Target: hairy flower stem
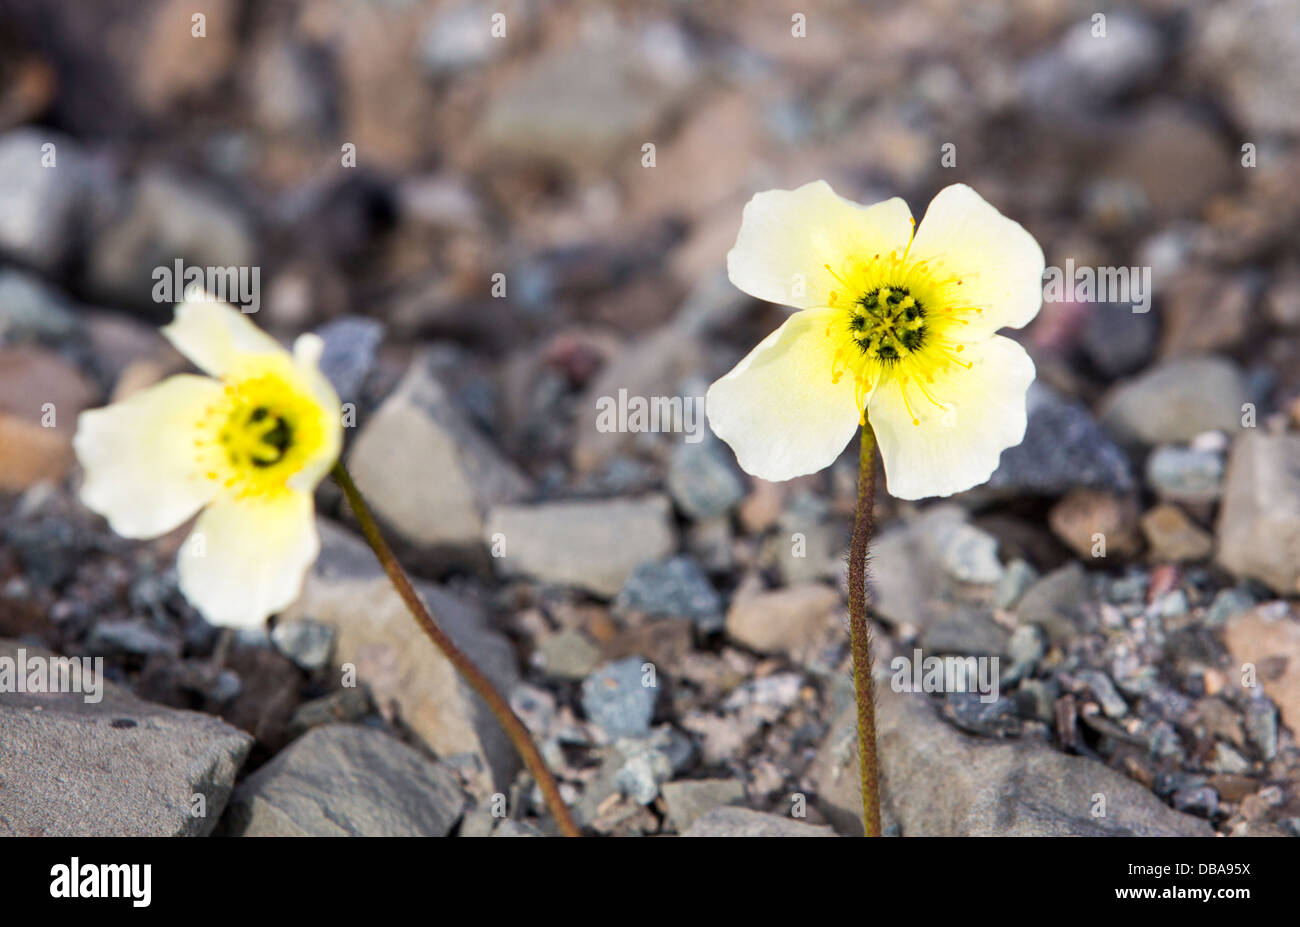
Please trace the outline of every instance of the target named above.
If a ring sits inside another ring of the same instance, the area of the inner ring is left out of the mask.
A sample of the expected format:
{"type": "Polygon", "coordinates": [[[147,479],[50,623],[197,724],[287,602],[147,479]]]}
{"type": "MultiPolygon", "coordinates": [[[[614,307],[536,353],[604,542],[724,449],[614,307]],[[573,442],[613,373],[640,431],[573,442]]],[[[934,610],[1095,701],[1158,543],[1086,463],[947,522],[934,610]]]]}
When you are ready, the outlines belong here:
{"type": "Polygon", "coordinates": [[[866,573],[868,549],[872,532],[875,483],[875,434],[869,422],[862,426],[857,507],[849,557],[849,614],[858,721],[858,733],[864,832],[866,836],[881,836],[881,825],[871,645],[866,613],[866,573]]]}
{"type": "Polygon", "coordinates": [[[371,511],[341,461],[335,464],[331,474],[340,486],[358,520],[363,535],[375,554],[393,586],[421,628],[489,707],[508,736],[536,781],[563,835],[573,837],[582,836],[561,796],[557,784],[524,724],[491,682],[441,628],[415,590],[408,576],[395,557],[383,536],[371,511]]]}

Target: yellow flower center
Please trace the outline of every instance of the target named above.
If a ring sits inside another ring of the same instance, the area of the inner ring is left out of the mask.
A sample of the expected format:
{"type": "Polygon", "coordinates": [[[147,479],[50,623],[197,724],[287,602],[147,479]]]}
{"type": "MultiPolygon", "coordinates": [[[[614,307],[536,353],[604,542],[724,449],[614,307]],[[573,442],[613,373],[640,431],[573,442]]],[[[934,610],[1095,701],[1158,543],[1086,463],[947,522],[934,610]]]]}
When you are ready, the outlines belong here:
{"type": "Polygon", "coordinates": [[[962,304],[962,278],[946,273],[933,261],[907,262],[907,250],[901,257],[893,250],[887,255],[877,254],[851,261],[841,268],[825,267],[844,289],[829,292],[829,306],[837,310],[825,333],[836,342],[831,375],[836,384],[847,371],[854,379],[861,424],[866,422],[866,402],[873,389],[898,388],[914,425],[920,424],[911,403],[922,400],[946,411],[951,407],[934,396],[931,390],[937,376],[954,368],[969,369],[972,365],[959,357],[964,348],[959,331],[969,323],[968,314],[982,314],[982,308],[962,304]]]}
{"type": "Polygon", "coordinates": [[[196,457],[204,466],[207,479],[217,482],[240,498],[273,496],[289,490],[288,482],[323,446],[326,440],[319,403],[298,384],[288,358],[268,356],[248,358],[239,369],[225,378],[222,400],[208,407],[198,425],[199,436],[195,439],[196,457]]]}

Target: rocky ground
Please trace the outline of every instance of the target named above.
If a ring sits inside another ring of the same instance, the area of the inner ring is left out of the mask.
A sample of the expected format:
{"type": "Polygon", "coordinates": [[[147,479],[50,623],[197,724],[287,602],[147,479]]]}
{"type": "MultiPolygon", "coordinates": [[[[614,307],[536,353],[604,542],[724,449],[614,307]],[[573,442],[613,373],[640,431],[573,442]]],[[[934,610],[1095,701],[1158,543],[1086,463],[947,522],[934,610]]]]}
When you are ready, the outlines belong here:
{"type": "Polygon", "coordinates": [[[259,265],[263,284],[259,323],[281,337],[319,330],[339,393],[358,413],[344,453],[440,621],[504,691],[537,737],[588,834],[853,834],[859,827],[843,568],[857,472],[853,448],[829,471],[778,486],[747,478],[717,441],[596,430],[599,396],[697,396],[782,318],[729,287],[724,259],[751,193],[822,177],[859,201],[903,194],[917,213],[943,184],[966,181],[1036,234],[1051,264],[1150,266],[1155,300],[1147,313],[1119,304],[1052,301],[1020,337],[1038,364],[1027,435],[984,488],[920,506],[878,498],[871,579],[888,830],[909,834],[1300,834],[1300,403],[1300,146],[1300,21],[1288,0],[1126,3],[1094,38],[1091,7],[1059,0],[1017,6],[940,0],[883,5],[805,4],[806,37],[793,37],[790,10],[714,2],[606,7],[535,0],[433,4],[207,0],[207,37],[192,37],[189,3],[32,3],[2,0],[0,41],[0,650],[103,656],[114,689],[99,703],[0,693],[0,833],[531,835],[552,832],[536,790],[494,722],[405,614],[328,482],[318,493],[324,549],[299,602],[266,630],[219,633],[178,595],[172,562],[184,531],[149,544],[122,540],[80,505],[70,444],[77,414],[184,368],[156,330],[171,310],[150,297],[156,265],[259,265]],[[889,685],[892,656],[997,655],[1001,697],[897,694],[889,685]],[[507,36],[488,32],[500,8],[507,36]]]}

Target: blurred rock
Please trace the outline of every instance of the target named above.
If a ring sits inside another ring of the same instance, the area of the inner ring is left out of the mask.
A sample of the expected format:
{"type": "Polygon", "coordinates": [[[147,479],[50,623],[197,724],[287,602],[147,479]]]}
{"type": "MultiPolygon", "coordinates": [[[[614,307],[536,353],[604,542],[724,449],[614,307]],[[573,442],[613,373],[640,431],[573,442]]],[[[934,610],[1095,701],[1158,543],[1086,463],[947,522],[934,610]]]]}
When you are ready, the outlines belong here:
{"type": "Polygon", "coordinates": [[[22,490],[43,479],[59,481],[73,464],[72,441],[79,413],[98,401],[98,389],[74,366],[58,355],[33,344],[14,348],[0,348],[0,489],[22,490]]]}
{"type": "Polygon", "coordinates": [[[734,600],[726,616],[726,628],[728,635],[742,645],[763,653],[792,653],[822,637],[836,625],[836,616],[840,609],[840,595],[835,589],[818,583],[804,583],[795,586],[738,597],[734,600]]]}
{"type": "Polygon", "coordinates": [[[1156,562],[1173,563],[1204,560],[1209,557],[1214,547],[1212,537],[1198,526],[1177,506],[1165,503],[1148,510],[1142,517],[1141,526],[1150,548],[1150,558],[1156,562]]]}
{"type": "Polygon", "coordinates": [[[1133,312],[1131,304],[1098,303],[1088,307],[1081,345],[1085,356],[1098,371],[1107,378],[1114,378],[1131,374],[1144,367],[1154,353],[1158,328],[1155,315],[1150,312],[1133,312]]]}
{"type": "Polygon", "coordinates": [[[546,53],[535,60],[493,96],[484,112],[480,128],[483,141],[493,153],[560,163],[575,169],[608,167],[616,158],[635,165],[641,157],[641,145],[664,119],[683,89],[679,75],[657,69],[633,47],[595,47],[579,45],[546,53]],[[592,74],[601,74],[601,80],[592,80],[592,74]]]}
{"type": "Polygon", "coordinates": [[[270,633],[271,640],[277,649],[302,669],[309,672],[321,671],[329,662],[333,652],[336,634],[333,628],[311,620],[295,621],[278,621],[270,633]]]}
{"type": "MultiPolygon", "coordinates": [[[[487,4],[472,2],[460,2],[438,9],[428,22],[422,34],[420,48],[420,58],[427,72],[435,78],[447,77],[464,70],[480,66],[503,54],[508,45],[507,38],[493,35],[493,14],[497,7],[487,4]]],[[[509,27],[520,28],[513,14],[506,19],[509,27]]]]}
{"type": "Polygon", "coordinates": [[[1138,13],[1116,12],[1107,15],[1105,36],[1093,35],[1093,21],[1085,18],[1072,25],[1053,48],[1034,57],[1024,67],[1019,78],[1022,91],[1033,105],[1047,113],[1054,113],[1064,109],[1097,108],[1144,85],[1158,73],[1164,54],[1160,31],[1138,13]]]}
{"type": "Polygon", "coordinates": [[[315,331],[325,342],[320,364],[321,370],[330,381],[341,401],[355,403],[361,398],[363,385],[375,366],[377,349],[384,336],[384,324],[378,320],[357,316],[346,316],[327,323],[315,331]]]}
{"type": "Polygon", "coordinates": [[[1081,487],[1126,492],[1134,485],[1129,461],[1082,405],[1067,399],[1039,381],[1030,387],[1027,400],[1028,420],[1025,438],[1020,444],[1003,452],[999,466],[986,485],[991,489],[1011,493],[1062,494],[1072,488],[1081,487]]]}
{"type": "Polygon", "coordinates": [[[645,685],[648,671],[643,669],[646,660],[639,656],[631,656],[604,665],[585,679],[582,685],[582,706],[587,718],[612,738],[624,737],[633,738],[645,736],[649,731],[659,693],[658,685],[645,685]]]}
{"type": "Polygon", "coordinates": [[[356,725],[336,724],[312,729],[246,779],[232,797],[224,824],[231,836],[351,836],[374,837],[401,836],[446,836],[464,811],[466,799],[453,772],[383,732],[356,725]]]}
{"type": "Polygon", "coordinates": [[[1212,124],[1188,107],[1157,102],[1137,110],[1131,120],[1113,128],[1114,146],[1106,146],[1111,155],[1099,166],[1101,176],[1132,182],[1143,192],[1155,221],[1199,216],[1208,200],[1231,186],[1240,177],[1240,168],[1235,155],[1238,146],[1222,139],[1212,124]]]}
{"type": "Polygon", "coordinates": [[[1219,452],[1175,445],[1159,445],[1149,456],[1146,463],[1146,482],[1160,497],[1173,501],[1194,503],[1215,501],[1221,495],[1224,470],[1224,456],[1219,452]]]}
{"type": "Polygon", "coordinates": [[[78,319],[72,307],[61,293],[34,276],[18,270],[0,270],[0,344],[13,344],[32,341],[54,344],[69,338],[78,328],[78,319]]]}
{"type": "Polygon", "coordinates": [[[1077,635],[1086,631],[1095,624],[1089,578],[1078,561],[1073,561],[1045,576],[1028,589],[1021,598],[1015,614],[1019,624],[1036,624],[1045,631],[1052,643],[1063,645],[1077,635]]]}
{"type": "Polygon", "coordinates": [[[806,492],[798,492],[792,496],[777,518],[777,530],[769,540],[776,552],[782,576],[790,584],[827,579],[838,579],[844,575],[844,552],[847,548],[849,539],[843,526],[831,520],[828,503],[823,497],[806,492]]]}
{"type": "Polygon", "coordinates": [[[1294,528],[1300,521],[1300,475],[1295,466],[1300,457],[1300,435],[1270,435],[1248,430],[1237,437],[1230,457],[1216,532],[1218,540],[1218,562],[1236,576],[1261,580],[1281,595],[1294,595],[1300,591],[1300,537],[1294,528]]]}
{"type": "Polygon", "coordinates": [[[745,494],[745,485],[730,450],[719,441],[707,439],[697,443],[683,443],[675,447],[669,460],[667,479],[668,491],[683,513],[692,519],[698,521],[724,514],[741,501],[745,494]]]}
{"type": "Polygon", "coordinates": [[[1239,430],[1243,404],[1248,400],[1246,385],[1237,366],[1223,357],[1207,356],[1166,361],[1133,378],[1116,385],[1103,400],[1101,406],[1101,422],[1121,440],[1150,445],[1171,442],[1188,442],[1203,432],[1216,430],[1234,434],[1239,430]]]}
{"type": "Polygon", "coordinates": [[[140,40],[150,54],[131,56],[130,61],[135,66],[134,87],[136,97],[143,109],[156,114],[182,101],[212,91],[234,63],[239,43],[239,8],[235,0],[213,0],[203,6],[204,23],[203,34],[195,36],[192,18],[195,11],[185,0],[164,0],[154,5],[140,40]]]}
{"type": "Polygon", "coordinates": [[[1138,531],[1138,511],[1136,500],[1130,495],[1119,496],[1112,493],[1082,488],[1073,490],[1056,503],[1049,512],[1048,520],[1053,533],[1079,556],[1090,559],[1098,556],[1126,558],[1136,554],[1142,545],[1138,531]]]}
{"type": "Polygon", "coordinates": [[[670,824],[680,833],[684,833],[703,815],[720,807],[740,805],[744,802],[744,789],[742,783],[735,779],[705,779],[701,780],[686,780],[664,783],[661,789],[670,824]]]}
{"type": "Polygon", "coordinates": [[[613,604],[616,613],[639,613],[652,618],[679,617],[690,619],[702,632],[721,630],[723,623],[723,606],[718,594],[694,560],[684,556],[677,556],[661,563],[646,563],[637,567],[624,584],[613,604]]]}
{"type": "Polygon", "coordinates": [[[494,560],[497,569],[506,576],[526,575],[542,581],[581,588],[609,598],[616,595],[636,567],[647,562],[660,560],[672,552],[675,545],[669,501],[661,495],[640,498],[593,501],[555,502],[529,506],[496,506],[489,512],[483,536],[490,546],[496,534],[503,537],[505,555],[494,560]]]}
{"type": "Polygon", "coordinates": [[[837,836],[830,827],[813,825],[788,818],[738,807],[727,807],[713,810],[702,815],[686,830],[681,833],[682,837],[832,837],[837,836]]]}
{"type": "Polygon", "coordinates": [[[154,305],[155,268],[171,268],[178,259],[188,267],[252,267],[256,262],[256,249],[247,215],[227,197],[222,197],[202,185],[157,171],[144,174],[129,192],[119,212],[98,231],[89,247],[87,272],[88,284],[95,294],[105,299],[142,307],[154,305]]]}
{"type": "Polygon", "coordinates": [[[492,532],[484,533],[485,516],[490,507],[520,500],[530,492],[529,482],[463,415],[444,386],[431,370],[429,354],[416,359],[397,388],[365,423],[348,454],[348,468],[376,514],[432,560],[482,565],[493,546],[492,532]]]}
{"type": "Polygon", "coordinates": [[[1227,353],[1240,346],[1248,337],[1258,301],[1259,285],[1258,276],[1251,274],[1226,275],[1198,269],[1190,269],[1176,275],[1168,284],[1163,295],[1162,328],[1160,354],[1162,358],[1199,355],[1212,352],[1227,353]]]}
{"type": "Polygon", "coordinates": [[[1271,62],[1295,60],[1300,54],[1300,23],[1289,0],[1233,0],[1196,8],[1192,14],[1190,61],[1195,71],[1219,90],[1238,124],[1255,133],[1300,134],[1300,113],[1289,103],[1300,96],[1300,77],[1294,69],[1272,67],[1271,62]]]}
{"type": "Polygon", "coordinates": [[[90,181],[86,164],[77,144],[62,134],[34,128],[20,128],[0,136],[0,199],[6,206],[0,213],[0,252],[26,265],[48,274],[56,272],[65,265],[77,246],[90,181]]]}
{"type": "MultiPolygon", "coordinates": [[[[32,693],[0,692],[0,834],[16,836],[203,836],[211,832],[221,814],[253,739],[212,716],[167,708],[139,700],[101,677],[101,702],[87,702],[84,692],[32,693]]],[[[53,660],[53,653],[12,641],[0,641],[0,657],[16,661],[21,648],[29,659],[53,660]]]]}
{"type": "MultiPolygon", "coordinates": [[[[322,551],[307,578],[300,599],[280,616],[280,621],[295,621],[307,617],[338,629],[335,663],[355,666],[355,682],[367,685],[386,715],[396,714],[443,759],[467,753],[479,757],[497,789],[507,788],[520,761],[493,714],[422,631],[379,568],[373,554],[365,544],[329,522],[320,519],[322,551]]],[[[514,649],[507,639],[489,629],[483,615],[432,584],[417,582],[415,586],[441,627],[504,694],[510,692],[518,678],[514,649]]]]}
{"type": "Polygon", "coordinates": [[[563,679],[576,680],[587,676],[600,661],[601,651],[581,630],[567,629],[548,636],[538,645],[534,661],[545,674],[563,679]]]}
{"type": "Polygon", "coordinates": [[[1229,618],[1224,628],[1224,640],[1234,660],[1239,664],[1254,664],[1257,683],[1276,705],[1282,722],[1294,734],[1300,731],[1300,618],[1284,603],[1278,601],[1229,618]]]}
{"type": "MultiPolygon", "coordinates": [[[[1124,775],[1088,758],[1066,755],[1037,740],[992,741],[963,734],[941,721],[924,696],[894,693],[886,687],[877,687],[878,739],[883,778],[882,795],[903,836],[1055,835],[1136,836],[1210,836],[1214,833],[1206,823],[1171,810],[1144,787],[1124,775]],[[1106,795],[1106,816],[1093,816],[1094,795],[1106,795]]],[[[846,834],[861,833],[854,820],[860,806],[855,710],[849,708],[836,721],[820,750],[813,774],[820,809],[846,834]]]]}

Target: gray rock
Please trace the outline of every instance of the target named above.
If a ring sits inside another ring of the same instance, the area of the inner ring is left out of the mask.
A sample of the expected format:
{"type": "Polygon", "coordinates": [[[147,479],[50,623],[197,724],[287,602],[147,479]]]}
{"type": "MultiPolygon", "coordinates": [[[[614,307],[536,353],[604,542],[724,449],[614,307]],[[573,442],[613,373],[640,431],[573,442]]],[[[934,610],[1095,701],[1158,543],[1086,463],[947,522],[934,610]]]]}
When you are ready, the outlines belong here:
{"type": "Polygon", "coordinates": [[[814,825],[775,815],[738,807],[723,807],[704,813],[680,835],[684,837],[832,837],[837,836],[831,827],[814,825]]]}
{"type": "Polygon", "coordinates": [[[1078,562],[1071,562],[1046,575],[1025,592],[1016,610],[1017,621],[1021,624],[1035,624],[1042,628],[1052,643],[1062,645],[1078,634],[1091,629],[1097,622],[1091,599],[1091,585],[1083,568],[1078,562]]]}
{"type": "MultiPolygon", "coordinates": [[[[507,39],[492,35],[494,9],[491,5],[471,2],[462,2],[437,10],[430,19],[421,37],[419,48],[420,59],[426,71],[435,78],[447,77],[457,72],[483,65],[500,55],[507,48],[507,39]]],[[[518,27],[513,18],[508,22],[512,26],[518,27]]]]}
{"type": "Polygon", "coordinates": [[[1238,588],[1227,588],[1219,591],[1207,610],[1205,620],[1210,627],[1222,627],[1232,616],[1251,610],[1257,603],[1256,597],[1246,590],[1238,588]]]}
{"type": "Polygon", "coordinates": [[[246,779],[232,796],[225,823],[230,834],[240,836],[446,836],[462,814],[467,801],[454,772],[381,731],[356,725],[339,724],[316,728],[303,736],[246,779]]]}
{"type": "Polygon", "coordinates": [[[944,713],[956,726],[967,732],[997,738],[1019,734],[1021,729],[1017,700],[1009,697],[1000,697],[985,702],[978,692],[947,692],[944,701],[944,713]]]}
{"type": "Polygon", "coordinates": [[[16,343],[30,341],[57,343],[69,338],[77,329],[78,321],[72,308],[63,295],[36,277],[19,270],[0,270],[0,343],[16,343]]]}
{"type": "Polygon", "coordinates": [[[491,837],[540,837],[545,836],[537,828],[527,823],[507,818],[500,821],[491,833],[491,837]]]}
{"type": "Polygon", "coordinates": [[[1146,481],[1162,498],[1185,502],[1208,502],[1217,499],[1221,494],[1224,469],[1224,458],[1219,452],[1171,445],[1160,445],[1148,457],[1146,465],[1146,481]]]}
{"type": "MultiPolygon", "coordinates": [[[[226,805],[236,775],[251,746],[253,738],[212,716],[149,704],[102,679],[102,701],[88,704],[82,692],[41,693],[0,692],[0,836],[203,836],[211,832],[226,805]]],[[[0,639],[0,658],[15,661],[21,648],[28,659],[54,660],[50,652],[0,639]]]]}
{"type": "Polygon", "coordinates": [[[289,736],[296,738],[312,728],[334,723],[359,723],[368,716],[374,714],[376,710],[368,688],[364,686],[353,686],[338,689],[328,694],[301,704],[294,712],[289,723],[289,736]]]}
{"type": "Polygon", "coordinates": [[[1165,361],[1135,378],[1117,384],[1102,400],[1100,421],[1122,441],[1135,444],[1185,443],[1206,431],[1222,431],[1234,435],[1239,429],[1243,405],[1249,397],[1245,381],[1236,365],[1227,359],[1210,355],[1165,361]]]}
{"type": "Polygon", "coordinates": [[[778,530],[772,539],[782,575],[788,584],[793,584],[828,579],[838,579],[843,576],[845,567],[842,552],[847,549],[848,539],[843,527],[830,520],[828,503],[821,497],[805,492],[795,493],[779,516],[778,530]]]}
{"type": "MultiPolygon", "coordinates": [[[[926,696],[895,693],[885,687],[877,687],[877,728],[886,817],[895,816],[903,836],[1213,836],[1206,822],[1175,812],[1134,780],[1090,759],[1064,754],[1036,739],[992,740],[963,734],[940,719],[926,696]],[[1104,816],[1095,816],[1099,795],[1104,799],[1104,816]]],[[[836,720],[811,771],[818,791],[818,805],[843,833],[851,833],[859,808],[855,710],[848,709],[836,720]]]]}
{"type": "Polygon", "coordinates": [[[1292,68],[1271,68],[1268,62],[1295,60],[1300,54],[1300,24],[1292,4],[1286,0],[1236,0],[1196,8],[1192,15],[1189,61],[1200,76],[1217,89],[1238,123],[1250,132],[1263,135],[1300,133],[1300,112],[1289,103],[1300,97],[1300,78],[1292,68]]]}
{"type": "Polygon", "coordinates": [[[1021,88],[1027,99],[1038,108],[1057,113],[1062,107],[1097,108],[1148,83],[1158,72],[1164,57],[1164,50],[1159,30],[1143,17],[1134,13],[1115,12],[1107,14],[1105,36],[1096,36],[1091,18],[1084,18],[1068,29],[1056,46],[1028,61],[1021,75],[1021,88]]]}
{"type": "Polygon", "coordinates": [[[86,648],[94,654],[128,654],[137,655],[164,654],[179,655],[181,648],[180,641],[169,638],[152,629],[144,622],[133,620],[117,620],[96,623],[86,640],[86,648]]]}
{"type": "Polygon", "coordinates": [[[494,560],[497,570],[507,576],[529,576],[542,581],[581,588],[606,597],[614,597],[638,565],[662,559],[673,551],[675,544],[670,505],[664,496],[650,496],[641,498],[546,503],[537,505],[502,505],[490,510],[484,532],[489,544],[497,534],[504,545],[505,555],[494,560]]]}
{"type": "Polygon", "coordinates": [[[1079,672],[1077,676],[1087,687],[1090,692],[1097,700],[1106,716],[1115,719],[1125,716],[1128,712],[1128,704],[1119,693],[1110,678],[1104,673],[1097,670],[1086,669],[1079,672]]]}
{"type": "Polygon", "coordinates": [[[1178,811],[1210,819],[1217,812],[1219,801],[1218,793],[1212,788],[1208,786],[1193,786],[1178,789],[1171,797],[1172,804],[1178,811]]]}
{"type": "Polygon", "coordinates": [[[582,706],[587,718],[612,738],[623,737],[633,738],[645,736],[649,731],[659,693],[659,687],[642,684],[646,674],[642,669],[645,659],[639,656],[630,656],[604,665],[585,679],[582,685],[581,696],[582,706]]]}
{"type": "Polygon", "coordinates": [[[534,663],[549,676],[574,680],[581,679],[588,675],[600,661],[601,651],[584,632],[576,629],[566,629],[544,638],[537,648],[534,663]]]}
{"type": "Polygon", "coordinates": [[[0,136],[0,201],[6,205],[0,216],[0,252],[45,273],[54,273],[67,261],[80,232],[77,226],[84,208],[88,185],[85,161],[76,143],[60,133],[22,127],[0,136]],[[54,166],[45,166],[43,148],[46,144],[53,146],[54,166]]]}
{"type": "Polygon", "coordinates": [[[109,300],[138,305],[153,305],[154,268],[172,267],[178,258],[188,267],[253,267],[256,263],[256,249],[248,219],[232,201],[189,181],[156,172],[145,174],[127,196],[120,212],[99,230],[89,248],[87,273],[88,284],[97,295],[109,300]]]}
{"type": "Polygon", "coordinates": [[[1156,346],[1158,327],[1155,315],[1150,312],[1135,312],[1129,303],[1112,304],[1104,303],[1089,306],[1081,346],[1086,357],[1099,372],[1110,379],[1133,374],[1149,362],[1156,346]]]}
{"type": "Polygon", "coordinates": [[[689,619],[704,632],[720,630],[724,622],[722,600],[693,558],[678,556],[662,562],[642,564],[628,577],[614,603],[615,612],[621,614],[640,613],[653,618],[679,617],[689,619]]]}
{"type": "Polygon", "coordinates": [[[989,489],[1002,492],[1059,495],[1077,487],[1126,492],[1134,485],[1129,460],[1099,426],[1084,406],[1063,396],[1036,380],[1027,396],[1027,427],[1024,440],[1018,445],[1003,451],[998,468],[987,483],[989,489]]]}
{"type": "Polygon", "coordinates": [[[1270,761],[1276,757],[1278,749],[1278,721],[1276,708],[1266,696],[1260,694],[1247,700],[1245,715],[1245,728],[1248,737],[1265,761],[1270,761]]]}
{"type": "Polygon", "coordinates": [[[365,423],[348,454],[348,465],[356,482],[379,517],[408,541],[433,558],[478,565],[484,564],[493,545],[492,532],[484,533],[485,515],[492,506],[518,501],[531,492],[528,480],[496,450],[489,440],[467,421],[431,367],[432,355],[426,353],[415,359],[401,383],[365,423]]]}
{"type": "Polygon", "coordinates": [[[1039,575],[1032,565],[1020,558],[1016,558],[1008,564],[995,586],[993,603],[995,607],[1003,609],[1014,608],[1025,591],[1038,579],[1039,575]]]}
{"type": "Polygon", "coordinates": [[[320,366],[322,373],[329,379],[341,401],[355,403],[361,398],[363,385],[375,366],[377,348],[383,339],[385,328],[383,323],[375,319],[357,316],[344,316],[320,326],[315,333],[322,338],[324,345],[320,366]]]}
{"type": "Polygon", "coordinates": [[[270,633],[271,641],[278,650],[301,668],[309,672],[319,671],[328,664],[333,652],[336,634],[332,627],[310,620],[295,621],[279,621],[270,633]]]}
{"type": "MultiPolygon", "coordinates": [[[[416,623],[365,544],[331,522],[320,519],[322,551],[306,579],[300,599],[279,617],[284,622],[309,618],[337,629],[335,660],[345,683],[367,685],[378,704],[393,712],[440,757],[448,759],[462,755],[476,756],[489,773],[488,790],[507,790],[519,765],[519,758],[492,713],[416,623]],[[355,680],[345,671],[348,664],[355,669],[355,680]]],[[[489,628],[483,614],[431,583],[416,582],[416,589],[442,628],[503,693],[510,693],[519,677],[511,642],[489,628]]]]}
{"type": "Polygon", "coordinates": [[[718,808],[743,804],[744,798],[744,787],[738,779],[705,779],[701,780],[683,780],[664,783],[661,790],[667,810],[669,823],[680,833],[684,833],[703,815],[718,808]]]}
{"type": "Polygon", "coordinates": [[[1281,595],[1294,595],[1300,591],[1300,533],[1295,529],[1300,519],[1300,436],[1246,431],[1237,438],[1230,458],[1216,532],[1218,541],[1217,561],[1236,576],[1259,580],[1281,595]]]}
{"type": "Polygon", "coordinates": [[[727,512],[742,500],[746,490],[745,484],[730,452],[718,440],[706,440],[695,443],[683,442],[674,449],[670,458],[667,479],[667,488],[680,510],[690,518],[697,521],[711,518],[727,512]]]}
{"type": "Polygon", "coordinates": [[[482,137],[490,150],[505,155],[552,161],[578,169],[605,166],[621,154],[632,164],[640,155],[640,144],[667,114],[680,90],[676,85],[683,71],[658,69],[633,47],[577,45],[540,56],[498,91],[487,105],[481,122],[482,137]],[[601,80],[591,80],[592,74],[601,74],[601,80]]]}

